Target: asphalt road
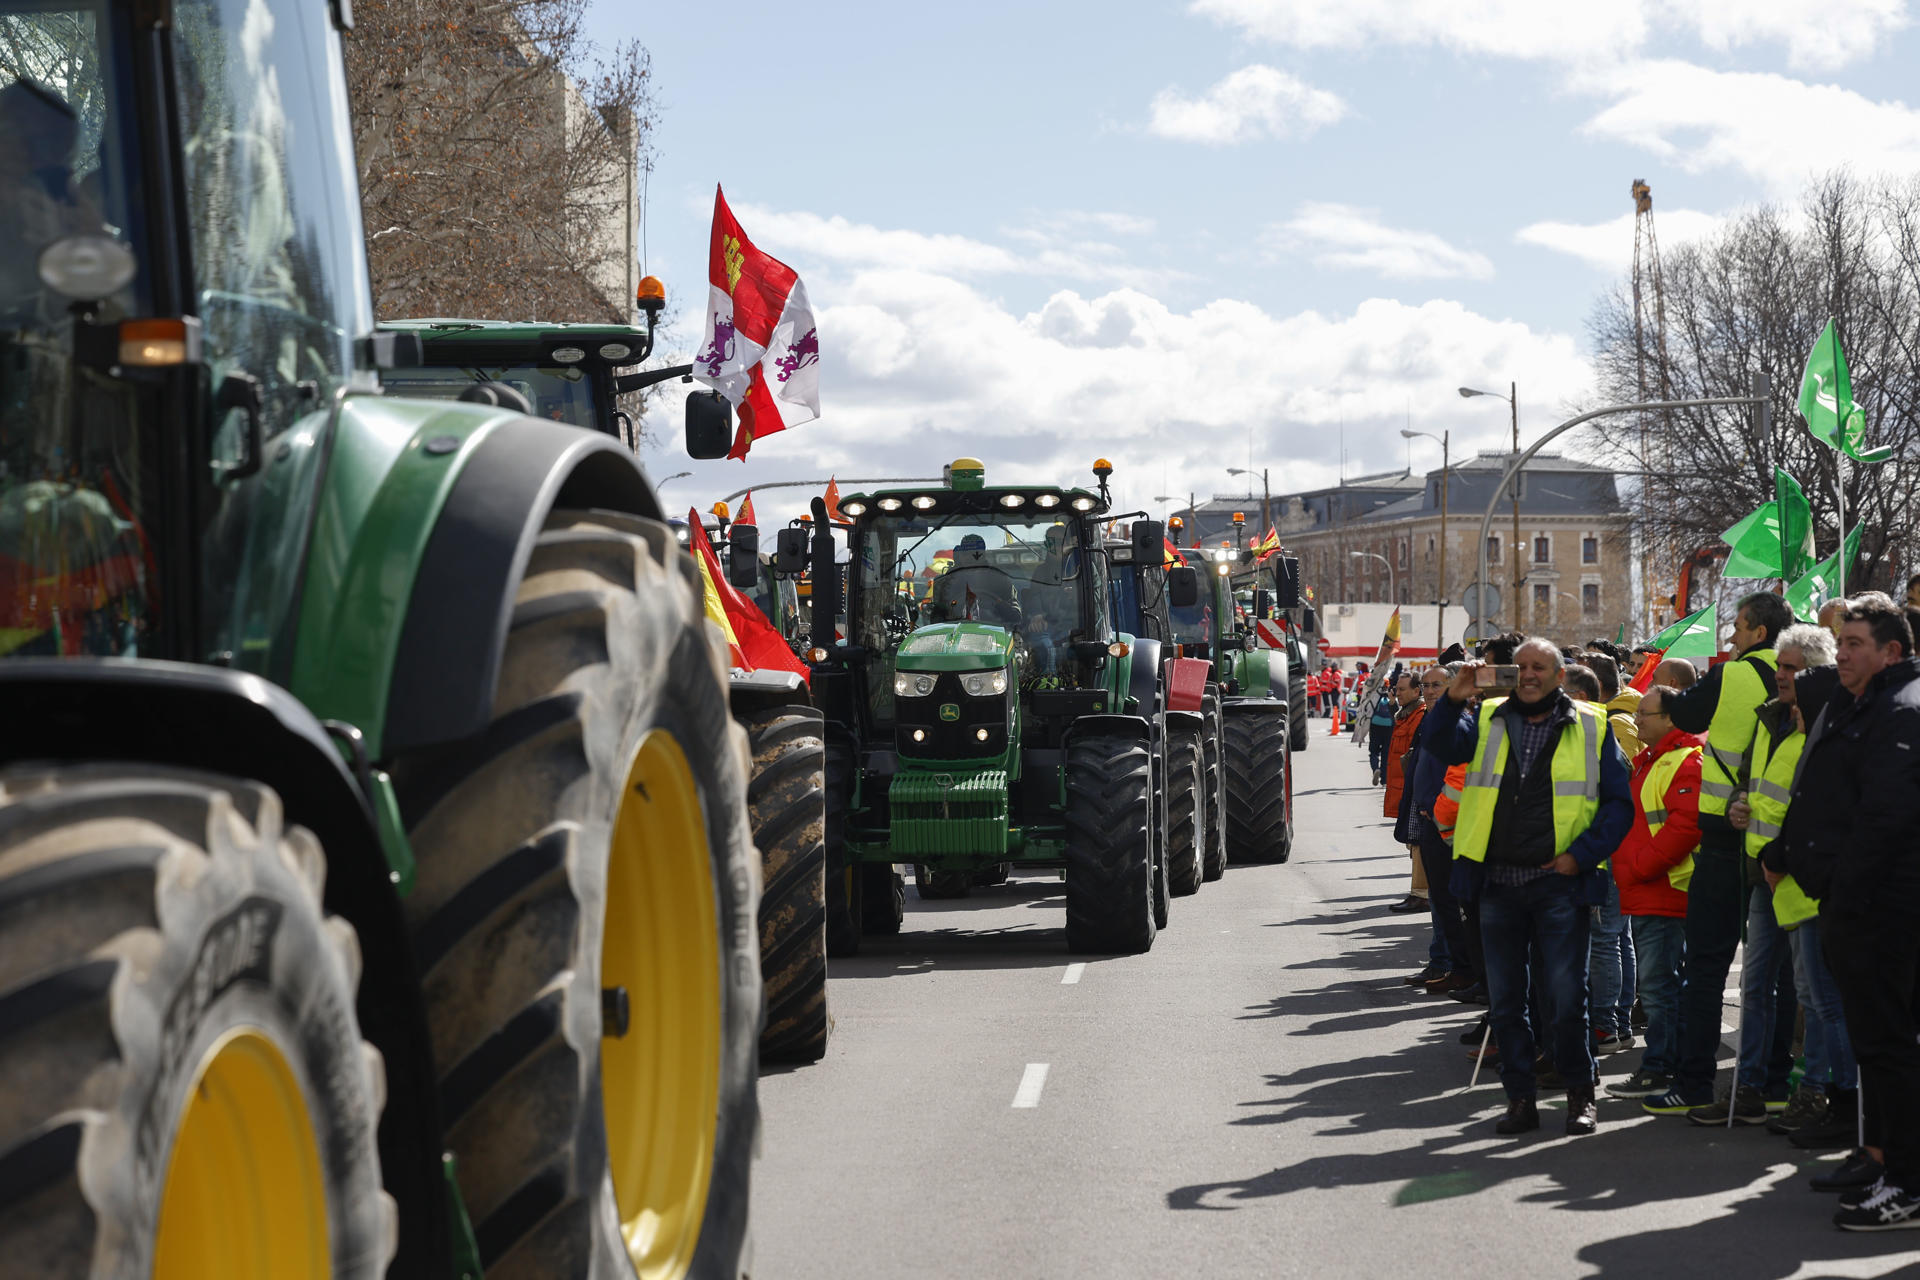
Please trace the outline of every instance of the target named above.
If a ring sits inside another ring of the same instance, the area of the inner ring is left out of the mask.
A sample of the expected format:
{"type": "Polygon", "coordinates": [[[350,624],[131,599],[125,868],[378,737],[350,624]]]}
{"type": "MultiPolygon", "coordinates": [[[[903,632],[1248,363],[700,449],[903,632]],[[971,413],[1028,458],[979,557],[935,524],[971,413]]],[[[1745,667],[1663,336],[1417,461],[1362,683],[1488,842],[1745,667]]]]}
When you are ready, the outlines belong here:
{"type": "MultiPolygon", "coordinates": [[[[1758,1127],[1709,1131],[1603,1099],[1597,1136],[1564,1138],[1559,1094],[1543,1105],[1543,1130],[1516,1142],[1491,1133],[1504,1101],[1494,1080],[1466,1092],[1470,1064],[1457,1040],[1478,1010],[1414,991],[1400,980],[1424,964],[1426,922],[1384,911],[1406,888],[1406,856],[1393,842],[1360,751],[1325,737],[1322,720],[1310,750],[1297,758],[1297,838],[1289,865],[1239,868],[1173,906],[1173,921],[1147,956],[1079,962],[1065,952],[1060,881],[1035,875],[959,902],[921,903],[909,885],[906,929],[832,969],[833,1043],[822,1063],[763,1076],[764,1147],[754,1186],[757,1280],[898,1280],[903,1277],[1410,1277],[1707,1276],[1759,1280],[1920,1272],[1920,1234],[1844,1235],[1829,1225],[1834,1202],[1803,1187],[1820,1161],[1758,1127]]],[[[1638,1051],[1601,1059],[1607,1079],[1633,1069],[1638,1051]]]]}

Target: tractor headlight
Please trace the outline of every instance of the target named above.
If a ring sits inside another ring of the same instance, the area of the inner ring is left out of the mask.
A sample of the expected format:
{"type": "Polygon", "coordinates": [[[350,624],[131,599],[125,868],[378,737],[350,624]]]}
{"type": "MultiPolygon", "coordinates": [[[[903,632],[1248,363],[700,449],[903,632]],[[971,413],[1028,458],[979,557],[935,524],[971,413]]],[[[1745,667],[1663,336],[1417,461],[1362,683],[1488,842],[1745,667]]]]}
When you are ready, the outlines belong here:
{"type": "Polygon", "coordinates": [[[1008,685],[1006,668],[1000,668],[995,670],[964,674],[961,677],[961,684],[965,693],[974,697],[997,696],[1005,693],[1008,685]]]}
{"type": "Polygon", "coordinates": [[[938,678],[932,674],[907,672],[897,672],[894,679],[894,692],[897,697],[918,697],[930,695],[934,690],[938,678]]]}

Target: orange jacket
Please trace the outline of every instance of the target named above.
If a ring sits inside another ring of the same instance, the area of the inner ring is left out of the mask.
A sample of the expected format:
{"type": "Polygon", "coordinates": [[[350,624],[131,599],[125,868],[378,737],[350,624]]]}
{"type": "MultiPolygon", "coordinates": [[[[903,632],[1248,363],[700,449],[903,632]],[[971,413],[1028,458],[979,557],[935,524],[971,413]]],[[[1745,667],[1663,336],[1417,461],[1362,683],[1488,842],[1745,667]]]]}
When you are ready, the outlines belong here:
{"type": "Polygon", "coordinates": [[[1467,763],[1461,763],[1449,767],[1446,772],[1443,787],[1434,804],[1433,813],[1435,824],[1442,839],[1451,845],[1465,782],[1467,763]]]}
{"type": "Polygon", "coordinates": [[[1668,752],[1704,743],[1704,737],[1673,729],[1656,744],[1642,751],[1632,763],[1632,790],[1635,812],[1632,827],[1611,859],[1612,870],[1619,887],[1622,914],[1686,917],[1688,893],[1672,886],[1668,874],[1694,851],[1699,842],[1700,758],[1697,754],[1681,763],[1663,799],[1668,813],[1660,833],[1652,834],[1643,805],[1642,787],[1654,762],[1668,752]]]}
{"type": "Polygon", "coordinates": [[[1412,713],[1396,719],[1389,744],[1385,773],[1384,816],[1391,818],[1398,817],[1404,781],[1401,763],[1402,757],[1411,750],[1426,711],[1424,704],[1415,703],[1412,713]]]}

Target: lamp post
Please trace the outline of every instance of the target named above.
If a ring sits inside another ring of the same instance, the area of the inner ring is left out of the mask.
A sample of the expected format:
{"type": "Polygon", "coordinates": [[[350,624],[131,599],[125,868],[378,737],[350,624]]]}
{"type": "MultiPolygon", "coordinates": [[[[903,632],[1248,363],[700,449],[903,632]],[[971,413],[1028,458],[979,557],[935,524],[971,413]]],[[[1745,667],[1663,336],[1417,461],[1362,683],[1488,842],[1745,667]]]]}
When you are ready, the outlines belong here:
{"type": "Polygon", "coordinates": [[[671,474],[656,482],[655,487],[658,488],[673,480],[690,476],[694,473],[690,471],[684,471],[671,474]]]}
{"type": "MultiPolygon", "coordinates": [[[[1265,530],[1273,527],[1270,505],[1270,487],[1267,468],[1263,467],[1258,472],[1262,481],[1262,514],[1263,528],[1258,537],[1265,539],[1265,530]]],[[[1245,475],[1250,479],[1254,473],[1250,470],[1239,468],[1227,468],[1229,475],[1245,475]]]]}
{"type": "Polygon", "coordinates": [[[1398,605],[1397,591],[1393,566],[1390,560],[1385,556],[1378,553],[1354,550],[1349,552],[1349,558],[1369,558],[1379,560],[1387,569],[1389,576],[1389,589],[1393,604],[1398,605]]]}
{"type": "MultiPolygon", "coordinates": [[[[1512,495],[1512,528],[1513,574],[1511,579],[1512,601],[1515,631],[1521,629],[1521,599],[1519,590],[1522,578],[1519,487],[1515,484],[1512,495]]],[[[1517,456],[1520,451],[1517,417],[1517,383],[1510,383],[1510,393],[1504,397],[1495,392],[1479,390],[1463,386],[1458,388],[1458,394],[1464,398],[1484,396],[1507,400],[1510,405],[1513,451],[1517,456]]]]}
{"type": "Polygon", "coordinates": [[[1450,431],[1445,431],[1438,437],[1428,432],[1402,429],[1400,433],[1405,440],[1420,437],[1437,440],[1443,446],[1443,463],[1440,505],[1439,557],[1436,596],[1438,604],[1436,628],[1436,655],[1444,649],[1444,611],[1447,606],[1446,579],[1448,549],[1447,536],[1448,506],[1450,483],[1450,431]]]}

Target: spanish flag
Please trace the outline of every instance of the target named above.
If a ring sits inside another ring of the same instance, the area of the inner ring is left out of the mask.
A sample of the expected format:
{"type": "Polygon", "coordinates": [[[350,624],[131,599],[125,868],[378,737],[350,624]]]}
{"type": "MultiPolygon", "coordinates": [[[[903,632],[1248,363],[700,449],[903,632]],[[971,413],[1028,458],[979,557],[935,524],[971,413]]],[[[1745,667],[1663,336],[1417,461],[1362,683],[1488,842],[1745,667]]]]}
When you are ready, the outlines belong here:
{"type": "Polygon", "coordinates": [[[1269,526],[1266,536],[1254,548],[1257,555],[1262,558],[1280,548],[1280,541],[1274,526],[1269,526]]]}
{"type": "Polygon", "coordinates": [[[750,491],[744,496],[738,515],[735,520],[736,524],[757,526],[757,520],[754,510],[752,496],[750,491]]]}
{"type": "Polygon", "coordinates": [[[766,669],[795,671],[805,680],[810,679],[810,670],[795,654],[757,606],[727,582],[696,510],[689,510],[690,547],[702,578],[705,614],[719,628],[728,645],[730,666],[748,671],[766,669]]]}

